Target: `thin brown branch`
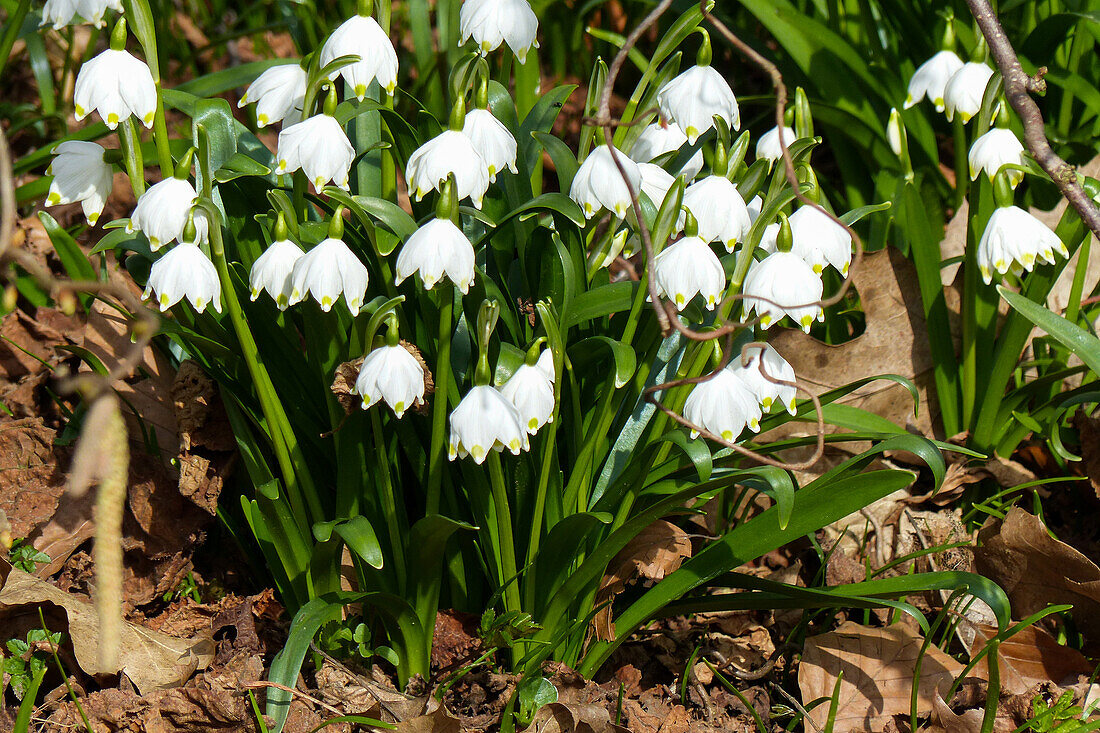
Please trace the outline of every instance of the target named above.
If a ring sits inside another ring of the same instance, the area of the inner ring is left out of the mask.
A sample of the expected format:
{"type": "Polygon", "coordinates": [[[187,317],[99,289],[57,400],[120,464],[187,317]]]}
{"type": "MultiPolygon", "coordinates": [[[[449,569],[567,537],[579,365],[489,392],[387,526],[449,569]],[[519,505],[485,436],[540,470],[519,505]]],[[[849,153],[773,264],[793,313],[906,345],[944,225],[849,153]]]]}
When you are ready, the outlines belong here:
{"type": "Polygon", "coordinates": [[[1055,153],[1046,137],[1043,116],[1029,93],[1044,93],[1046,88],[1043,68],[1034,76],[1028,75],[1023,69],[1016,53],[988,0],[966,0],[989,48],[994,60],[1003,77],[1005,96],[1019,118],[1024,129],[1024,142],[1028,150],[1095,236],[1100,238],[1100,211],[1081,185],[1075,168],[1055,153]]]}

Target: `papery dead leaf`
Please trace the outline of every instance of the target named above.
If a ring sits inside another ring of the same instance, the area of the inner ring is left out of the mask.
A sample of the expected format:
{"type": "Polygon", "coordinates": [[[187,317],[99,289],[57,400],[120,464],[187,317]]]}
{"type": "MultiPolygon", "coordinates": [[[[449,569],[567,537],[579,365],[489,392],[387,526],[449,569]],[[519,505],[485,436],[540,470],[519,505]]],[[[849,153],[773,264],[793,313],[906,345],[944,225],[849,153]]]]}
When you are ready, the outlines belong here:
{"type": "Polygon", "coordinates": [[[1002,520],[988,522],[979,533],[975,559],[977,571],[1003,587],[1011,602],[1013,613],[1018,617],[1028,616],[1053,604],[1072,603],[1075,623],[1091,645],[1100,644],[1100,568],[1077,550],[1051,537],[1042,522],[1035,516],[1015,506],[1002,520]]]}
{"type": "Polygon", "coordinates": [[[69,623],[68,635],[72,642],[78,664],[88,674],[124,672],[140,692],[170,688],[182,684],[197,670],[206,668],[213,661],[214,645],[211,635],[202,635],[186,639],[179,639],[129,623],[123,624],[119,646],[119,669],[99,669],[96,663],[100,633],[96,610],[91,602],[60,590],[51,584],[12,567],[0,592],[0,606],[20,606],[31,604],[51,603],[65,610],[69,623]]]}
{"type": "Polygon", "coordinates": [[[934,726],[938,726],[945,733],[981,733],[982,724],[984,716],[983,711],[978,709],[967,710],[962,713],[954,713],[944,700],[938,691],[934,698],[934,705],[930,722],[934,726]]]}
{"type": "MultiPolygon", "coordinates": [[[[1094,668],[1079,651],[1059,644],[1054,637],[1041,628],[1031,625],[1001,642],[998,648],[998,661],[1001,687],[1003,692],[1020,695],[1025,693],[1039,683],[1050,682],[1061,685],[1076,683],[1079,675],[1089,676],[1094,668]]],[[[980,639],[990,640],[999,632],[995,626],[980,625],[976,627],[980,639]]],[[[987,657],[983,657],[973,671],[976,676],[988,680],[988,666],[987,657]]]]}
{"type": "Polygon", "coordinates": [[[462,733],[462,726],[460,721],[446,712],[444,708],[440,706],[430,713],[401,721],[396,727],[396,733],[462,733]]]}
{"type": "Polygon", "coordinates": [[[613,723],[605,706],[594,704],[565,704],[556,702],[542,706],[536,714],[528,731],[540,733],[629,733],[628,729],[613,723]]]}
{"type": "Polygon", "coordinates": [[[690,538],[682,528],[664,520],[657,520],[633,538],[610,562],[597,595],[597,605],[604,604],[592,621],[597,638],[604,640],[613,640],[615,635],[612,619],[612,605],[609,601],[624,590],[628,584],[639,578],[649,581],[658,581],[679,568],[684,559],[691,556],[692,550],[690,538]]]}
{"type": "MultiPolygon", "coordinates": [[[[832,632],[807,638],[798,676],[802,699],[807,701],[832,696],[838,675],[843,672],[834,729],[837,733],[852,731],[880,732],[893,715],[909,713],[915,664],[924,640],[911,627],[899,624],[884,628],[865,627],[849,621],[832,632]]],[[[943,694],[962,670],[963,666],[934,645],[930,645],[923,658],[918,688],[918,712],[928,714],[933,708],[934,695],[938,692],[943,694]]],[[[809,712],[811,718],[823,730],[829,714],[829,705],[819,705],[809,712]]],[[[806,731],[814,728],[807,722],[806,731]]]]}

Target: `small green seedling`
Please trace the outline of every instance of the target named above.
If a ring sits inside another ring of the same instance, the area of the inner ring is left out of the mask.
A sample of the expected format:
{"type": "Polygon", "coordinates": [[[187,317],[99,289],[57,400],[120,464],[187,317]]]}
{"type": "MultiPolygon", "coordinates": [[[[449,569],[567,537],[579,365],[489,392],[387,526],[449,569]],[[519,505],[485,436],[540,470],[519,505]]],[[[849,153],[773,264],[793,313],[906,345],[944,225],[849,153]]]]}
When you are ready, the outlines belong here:
{"type": "Polygon", "coordinates": [[[9,560],[13,567],[28,573],[33,573],[38,565],[50,562],[50,556],[38,550],[26,542],[25,538],[17,538],[12,543],[9,553],[9,560]]]}
{"type": "Polygon", "coordinates": [[[2,669],[4,674],[9,675],[9,684],[14,695],[21,701],[30,690],[36,690],[45,674],[48,660],[53,649],[60,645],[62,638],[62,632],[48,633],[42,629],[32,629],[28,633],[25,641],[20,639],[11,639],[7,641],[6,646],[10,656],[3,658],[2,669]]]}

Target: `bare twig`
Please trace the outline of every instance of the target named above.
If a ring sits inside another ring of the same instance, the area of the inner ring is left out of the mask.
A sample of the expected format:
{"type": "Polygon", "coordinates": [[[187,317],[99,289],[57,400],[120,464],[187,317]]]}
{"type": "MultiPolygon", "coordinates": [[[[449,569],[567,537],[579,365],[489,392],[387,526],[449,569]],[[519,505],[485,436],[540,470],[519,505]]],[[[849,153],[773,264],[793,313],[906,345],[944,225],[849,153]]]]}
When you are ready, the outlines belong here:
{"type": "Polygon", "coordinates": [[[1046,137],[1043,116],[1029,93],[1043,94],[1047,87],[1043,78],[1046,68],[1040,68],[1037,75],[1031,76],[1024,71],[1014,49],[988,0],[967,0],[968,5],[989,47],[995,62],[1003,77],[1005,96],[1019,118],[1024,130],[1024,140],[1029,152],[1048,175],[1096,238],[1100,238],[1100,211],[1081,185],[1075,168],[1055,153],[1046,137]]]}

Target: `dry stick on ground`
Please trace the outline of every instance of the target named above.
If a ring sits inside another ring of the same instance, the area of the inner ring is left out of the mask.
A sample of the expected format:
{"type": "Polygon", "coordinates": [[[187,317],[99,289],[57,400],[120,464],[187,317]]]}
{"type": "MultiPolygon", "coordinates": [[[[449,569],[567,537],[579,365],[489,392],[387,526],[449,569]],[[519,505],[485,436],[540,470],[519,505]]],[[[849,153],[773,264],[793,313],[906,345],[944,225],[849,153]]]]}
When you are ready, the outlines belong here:
{"type": "MultiPolygon", "coordinates": [[[[694,341],[708,341],[726,337],[726,345],[721,362],[713,372],[701,377],[672,380],[646,389],[644,397],[674,421],[757,462],[790,470],[806,469],[815,464],[824,453],[824,425],[820,402],[816,395],[809,394],[816,413],[816,443],[814,453],[806,461],[791,463],[778,461],[737,444],[692,423],[660,401],[657,394],[674,387],[706,381],[728,364],[734,336],[740,331],[755,325],[759,317],[745,322],[727,321],[710,331],[696,331],[682,324],[672,304],[660,298],[652,271],[655,255],[651,234],[644,221],[639,200],[613,145],[613,128],[622,124],[610,116],[610,102],[615,82],[630,52],[644,32],[655,23],[672,4],[672,0],[662,0],[629,35],[609,66],[607,79],[601,93],[596,115],[590,122],[602,129],[605,144],[611,149],[612,159],[629,193],[644,253],[648,295],[663,334],[668,335],[674,329],[684,337],[694,341]]],[[[793,188],[795,197],[805,206],[816,208],[848,232],[856,246],[854,267],[858,267],[863,255],[862,242],[856,233],[836,216],[802,193],[784,137],[783,126],[787,95],[785,84],[777,67],[742,41],[707,10],[707,0],[700,0],[700,8],[706,21],[744,56],[767,73],[771,80],[776,93],[775,116],[786,179],[793,188]]],[[[827,306],[841,301],[851,284],[850,274],[834,295],[805,305],[827,306]]],[[[762,358],[757,362],[761,375],[770,382],[802,389],[795,383],[776,379],[764,371],[762,358]]],[[[742,347],[741,356],[744,365],[752,348],[764,348],[759,342],[742,347]]],[[[724,298],[722,306],[744,298],[743,292],[724,298]]],[[[765,298],[757,299],[770,305],[781,305],[765,298]]]]}
{"type": "Polygon", "coordinates": [[[988,0],[967,0],[968,5],[989,47],[995,62],[1003,77],[1005,96],[1020,119],[1024,130],[1024,141],[1029,151],[1044,171],[1049,175],[1065,198],[1096,237],[1100,240],[1100,211],[1081,185],[1075,168],[1055,153],[1046,137],[1043,116],[1029,93],[1043,94],[1046,90],[1046,82],[1042,77],[1046,70],[1043,66],[1036,76],[1030,76],[1024,71],[1014,50],[988,0]]]}

